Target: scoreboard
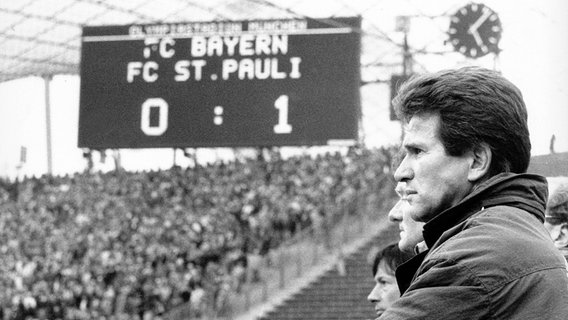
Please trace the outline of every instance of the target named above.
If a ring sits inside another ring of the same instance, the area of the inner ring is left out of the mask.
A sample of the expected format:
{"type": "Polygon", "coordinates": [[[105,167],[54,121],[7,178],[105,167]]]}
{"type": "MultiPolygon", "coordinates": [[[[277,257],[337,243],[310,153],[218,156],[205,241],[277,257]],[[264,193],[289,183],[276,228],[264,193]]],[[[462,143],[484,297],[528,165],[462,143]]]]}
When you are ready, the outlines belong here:
{"type": "Polygon", "coordinates": [[[347,18],[228,21],[173,23],[109,26],[88,26],[83,28],[80,73],[79,147],[97,149],[114,148],[205,147],[323,145],[338,142],[354,142],[357,138],[360,113],[360,16],[347,18]]]}

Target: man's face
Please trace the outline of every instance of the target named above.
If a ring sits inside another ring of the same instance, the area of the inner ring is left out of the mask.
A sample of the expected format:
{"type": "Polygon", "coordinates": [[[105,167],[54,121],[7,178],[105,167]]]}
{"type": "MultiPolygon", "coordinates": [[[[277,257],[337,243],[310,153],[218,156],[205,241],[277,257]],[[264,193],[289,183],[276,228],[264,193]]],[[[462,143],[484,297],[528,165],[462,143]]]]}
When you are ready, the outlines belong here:
{"type": "Polygon", "coordinates": [[[403,184],[401,193],[408,204],[407,210],[413,220],[426,222],[444,210],[456,204],[472,191],[473,184],[468,181],[468,172],[473,160],[470,154],[458,157],[448,155],[439,137],[440,119],[439,114],[420,114],[412,117],[410,121],[405,128],[405,135],[402,145],[404,157],[394,175],[395,180],[403,184]]]}
{"type": "Polygon", "coordinates": [[[376,283],[373,289],[367,298],[370,302],[375,304],[375,312],[379,316],[399,298],[400,294],[394,273],[394,270],[390,270],[390,267],[385,264],[382,260],[378,266],[377,271],[374,278],[376,283]]]}
{"type": "Polygon", "coordinates": [[[555,246],[560,249],[565,249],[568,245],[568,223],[564,222],[557,222],[560,220],[553,218],[549,218],[548,211],[546,216],[544,225],[551,237],[554,242],[555,246]]]}
{"type": "Polygon", "coordinates": [[[400,238],[398,245],[400,250],[408,252],[413,252],[416,245],[423,240],[423,234],[422,234],[424,222],[418,222],[412,219],[410,216],[408,208],[409,207],[408,202],[404,199],[405,195],[401,192],[402,183],[398,183],[396,190],[401,198],[390,211],[388,215],[390,220],[399,224],[400,234],[400,238]]]}

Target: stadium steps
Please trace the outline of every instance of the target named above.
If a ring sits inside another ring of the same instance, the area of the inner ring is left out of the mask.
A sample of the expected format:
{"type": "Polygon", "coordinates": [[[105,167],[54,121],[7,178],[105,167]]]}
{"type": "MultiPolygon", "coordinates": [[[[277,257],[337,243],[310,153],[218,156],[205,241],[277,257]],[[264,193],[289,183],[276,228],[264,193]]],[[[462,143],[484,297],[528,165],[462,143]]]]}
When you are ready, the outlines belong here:
{"type": "Polygon", "coordinates": [[[398,235],[396,227],[392,224],[361,244],[344,257],[345,273],[341,274],[337,265],[333,265],[308,284],[257,319],[262,320],[284,320],[335,319],[356,320],[375,319],[373,305],[366,300],[374,284],[371,274],[369,255],[374,249],[382,247],[396,240],[398,235]]]}

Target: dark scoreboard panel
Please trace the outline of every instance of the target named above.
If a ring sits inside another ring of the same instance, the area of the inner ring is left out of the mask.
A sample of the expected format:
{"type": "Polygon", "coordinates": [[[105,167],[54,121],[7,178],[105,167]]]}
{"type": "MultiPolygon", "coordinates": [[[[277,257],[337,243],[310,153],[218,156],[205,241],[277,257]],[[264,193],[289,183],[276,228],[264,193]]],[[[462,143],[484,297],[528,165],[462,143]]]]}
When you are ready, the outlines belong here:
{"type": "Polygon", "coordinates": [[[358,133],[358,121],[360,114],[360,18],[315,19],[198,22],[92,27],[83,27],[80,78],[79,147],[99,149],[110,148],[203,147],[314,145],[356,141],[358,133]]]}

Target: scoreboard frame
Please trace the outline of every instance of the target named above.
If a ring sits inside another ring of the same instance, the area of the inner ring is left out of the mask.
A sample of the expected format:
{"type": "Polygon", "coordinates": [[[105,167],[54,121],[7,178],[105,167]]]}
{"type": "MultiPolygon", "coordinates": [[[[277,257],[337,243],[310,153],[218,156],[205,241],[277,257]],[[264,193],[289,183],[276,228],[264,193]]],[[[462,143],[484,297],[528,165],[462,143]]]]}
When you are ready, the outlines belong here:
{"type": "Polygon", "coordinates": [[[361,17],[345,17],[326,19],[296,19],[195,22],[104,26],[87,26],[83,28],[80,71],[80,99],[78,147],[91,149],[286,146],[353,144],[358,140],[360,112],[360,77],[361,17]]]}

